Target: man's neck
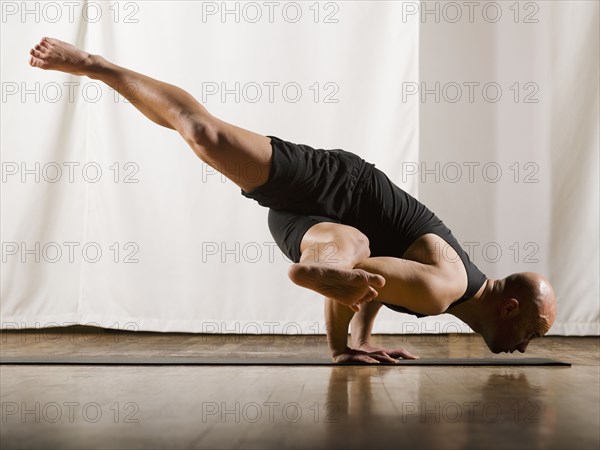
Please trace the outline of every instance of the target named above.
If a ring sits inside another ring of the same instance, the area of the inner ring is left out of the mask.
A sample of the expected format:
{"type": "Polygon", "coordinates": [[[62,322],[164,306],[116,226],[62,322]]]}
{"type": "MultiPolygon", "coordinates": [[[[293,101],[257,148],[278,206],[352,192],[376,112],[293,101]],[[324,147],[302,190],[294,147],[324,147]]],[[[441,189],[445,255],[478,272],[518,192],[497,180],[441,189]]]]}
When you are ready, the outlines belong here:
{"type": "Polygon", "coordinates": [[[474,332],[481,333],[484,321],[484,313],[485,309],[497,287],[498,280],[487,279],[483,286],[480,289],[472,298],[460,304],[449,308],[446,312],[455,316],[467,324],[474,332]]]}

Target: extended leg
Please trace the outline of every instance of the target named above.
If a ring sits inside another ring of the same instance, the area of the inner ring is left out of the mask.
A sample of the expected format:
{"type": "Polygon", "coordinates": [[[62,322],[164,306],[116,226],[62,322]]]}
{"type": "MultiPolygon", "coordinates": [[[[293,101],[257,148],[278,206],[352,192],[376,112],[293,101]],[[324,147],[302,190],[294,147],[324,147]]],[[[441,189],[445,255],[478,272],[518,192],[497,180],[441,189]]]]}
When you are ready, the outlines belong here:
{"type": "Polygon", "coordinates": [[[117,91],[131,102],[134,106],[155,123],[178,131],[202,160],[226,176],[247,192],[259,187],[268,180],[272,151],[269,138],[227,123],[214,117],[195,99],[187,92],[177,87],[151,78],[111,63],[100,56],[89,54],[67,43],[51,38],[43,38],[41,42],[32,49],[30,62],[32,66],[48,70],[57,70],[77,75],[85,76],[102,81],[117,91]]]}

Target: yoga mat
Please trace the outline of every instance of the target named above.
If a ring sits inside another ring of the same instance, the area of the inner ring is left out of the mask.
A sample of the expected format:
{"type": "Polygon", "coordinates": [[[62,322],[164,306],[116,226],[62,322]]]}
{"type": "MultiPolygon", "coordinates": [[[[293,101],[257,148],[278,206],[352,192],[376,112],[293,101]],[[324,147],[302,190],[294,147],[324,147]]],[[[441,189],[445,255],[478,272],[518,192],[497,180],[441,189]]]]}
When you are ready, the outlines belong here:
{"type": "MultiPolygon", "coordinates": [[[[146,366],[180,365],[191,366],[218,366],[222,365],[233,366],[325,366],[348,365],[366,365],[361,363],[333,363],[329,358],[292,358],[288,357],[276,358],[254,357],[250,356],[240,357],[229,357],[215,358],[198,356],[194,357],[167,357],[163,356],[149,357],[117,356],[45,356],[41,357],[0,357],[0,365],[59,365],[146,366]]],[[[570,366],[572,364],[545,358],[477,358],[473,359],[463,358],[422,358],[418,360],[409,360],[399,359],[397,364],[389,363],[380,363],[380,365],[453,366],[570,366]]]]}

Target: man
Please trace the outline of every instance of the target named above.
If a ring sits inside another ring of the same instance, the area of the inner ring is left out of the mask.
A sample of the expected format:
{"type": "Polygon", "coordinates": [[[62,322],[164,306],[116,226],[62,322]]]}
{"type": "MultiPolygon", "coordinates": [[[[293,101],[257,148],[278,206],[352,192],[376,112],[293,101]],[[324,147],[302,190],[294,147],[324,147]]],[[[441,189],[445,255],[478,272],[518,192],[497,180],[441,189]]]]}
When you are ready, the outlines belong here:
{"type": "Polygon", "coordinates": [[[289,276],[294,283],[324,295],[328,339],[334,362],[358,361],[368,363],[391,362],[398,358],[417,358],[405,349],[384,350],[369,345],[373,320],[382,304],[396,310],[421,316],[451,313],[482,335],[492,353],[524,351],[530,340],[546,333],[555,320],[556,302],[552,287],[546,279],[536,273],[517,273],[500,280],[489,280],[474,266],[447,227],[425,206],[393,184],[384,173],[354,154],[341,150],[319,150],[285,141],[273,136],[263,136],[227,123],[213,116],[188,93],[179,88],[113,64],[98,55],[92,55],[56,39],[44,38],[31,51],[30,65],[47,70],[57,70],[102,81],[116,90],[155,123],[179,132],[201,160],[220,171],[240,187],[243,195],[269,208],[269,227],[278,245],[295,263],[290,267],[289,276]],[[351,322],[353,346],[348,348],[347,341],[351,322]],[[258,171],[243,170],[251,167],[258,171]]]}

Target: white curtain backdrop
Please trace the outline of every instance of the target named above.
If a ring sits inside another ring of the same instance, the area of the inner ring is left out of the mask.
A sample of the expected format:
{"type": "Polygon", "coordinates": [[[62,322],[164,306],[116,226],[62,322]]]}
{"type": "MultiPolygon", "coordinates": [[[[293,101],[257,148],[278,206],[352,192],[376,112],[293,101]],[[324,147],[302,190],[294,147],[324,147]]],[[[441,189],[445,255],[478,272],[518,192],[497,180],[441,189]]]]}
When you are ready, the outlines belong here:
{"type": "Polygon", "coordinates": [[[546,1],[542,2],[484,2],[472,11],[473,23],[469,23],[469,9],[463,8],[463,22],[453,23],[456,8],[440,8],[438,24],[433,13],[420,23],[421,87],[419,172],[410,176],[419,180],[419,197],[443,218],[476,263],[488,276],[500,278],[517,271],[535,271],[546,275],[554,285],[559,303],[557,319],[550,333],[570,335],[598,334],[600,318],[599,291],[599,64],[599,3],[584,1],[546,1]],[[439,99],[435,98],[435,82],[439,84],[439,99]]]}
{"type": "MultiPolygon", "coordinates": [[[[320,148],[344,148],[376,164],[399,185],[421,199],[447,223],[481,269],[492,278],[518,271],[538,271],[550,277],[559,295],[559,315],[551,334],[599,334],[598,277],[598,2],[535,2],[536,8],[496,3],[503,17],[496,21],[494,6],[469,11],[461,2],[454,11],[443,2],[135,2],[2,2],[1,231],[1,327],[5,329],[81,324],[136,330],[230,333],[324,333],[320,296],[294,286],[286,277],[288,262],[275,245],[266,226],[266,210],[241,196],[238,188],[198,160],[176,133],[155,125],[107,87],[89,79],[29,68],[27,50],[43,36],[57,37],[137,71],[177,85],[191,92],[217,117],[251,130],[320,148]],[[502,90],[501,100],[492,99],[495,86],[502,90]],[[457,86],[462,89],[462,100],[456,101],[457,86]]],[[[429,333],[469,331],[468,326],[447,315],[422,319],[383,310],[373,331],[387,333],[429,333]]]]}

